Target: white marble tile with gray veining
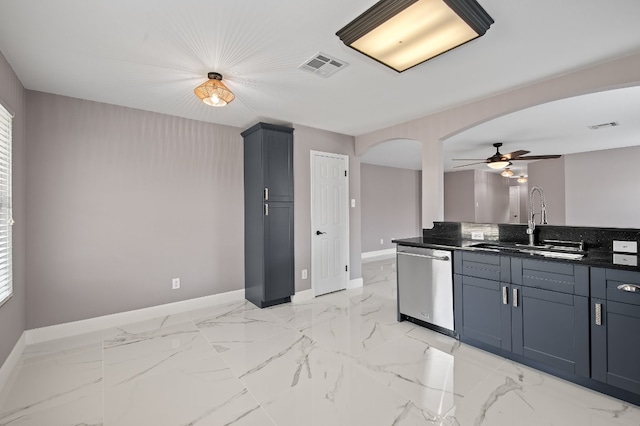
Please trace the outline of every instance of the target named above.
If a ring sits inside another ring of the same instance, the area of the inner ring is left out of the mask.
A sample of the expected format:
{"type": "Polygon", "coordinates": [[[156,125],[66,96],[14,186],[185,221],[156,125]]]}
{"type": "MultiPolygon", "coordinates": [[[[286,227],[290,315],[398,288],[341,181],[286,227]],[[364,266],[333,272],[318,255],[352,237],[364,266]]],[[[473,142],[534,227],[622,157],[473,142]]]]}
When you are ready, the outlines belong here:
{"type": "Polygon", "coordinates": [[[98,331],[42,342],[26,346],[21,358],[24,363],[37,362],[49,359],[81,352],[94,350],[102,348],[102,332],[98,331]]]}
{"type": "MultiPolygon", "coordinates": [[[[0,425],[16,424],[20,419],[31,419],[40,417],[38,413],[64,406],[89,398],[102,390],[102,349],[95,349],[21,365],[16,375],[16,379],[9,389],[4,390],[3,402],[0,408],[0,425]]],[[[89,413],[90,417],[96,417],[99,413],[89,413]]]]}
{"type": "Polygon", "coordinates": [[[136,381],[145,376],[158,374],[187,362],[196,361],[210,355],[214,352],[210,345],[195,326],[190,322],[154,330],[135,333],[120,328],[121,333],[114,336],[109,340],[105,340],[104,357],[104,378],[106,386],[117,386],[136,381]]]}
{"type": "Polygon", "coordinates": [[[0,395],[0,426],[123,426],[134,425],[333,426],[398,426],[421,425],[466,426],[640,426],[640,408],[483,351],[407,321],[397,323],[395,259],[363,263],[364,287],[336,292],[305,301],[260,309],[245,301],[230,302],[182,314],[166,316],[78,336],[28,346],[0,395]]]}
{"type": "Polygon", "coordinates": [[[268,310],[259,308],[247,301],[235,302],[190,312],[191,317],[198,328],[211,344],[217,352],[223,352],[285,332],[291,329],[285,322],[274,315],[268,310]]]}
{"type": "Polygon", "coordinates": [[[289,388],[293,388],[311,380],[321,373],[317,370],[317,366],[315,354],[318,349],[317,344],[307,336],[299,332],[291,330],[285,333],[263,340],[220,354],[234,372],[238,376],[257,399],[262,402],[269,396],[289,388]]]}
{"type": "Polygon", "coordinates": [[[105,424],[123,426],[158,425],[207,425],[262,426],[273,425],[268,416],[239,380],[216,353],[212,352],[210,356],[194,361],[186,361],[159,374],[140,377],[137,381],[111,387],[107,386],[105,390],[105,424]]]}
{"type": "Polygon", "coordinates": [[[351,300],[345,315],[336,315],[332,318],[312,325],[301,331],[322,346],[338,352],[357,356],[371,349],[389,342],[398,337],[408,332],[417,326],[409,322],[397,323],[395,306],[386,299],[373,296],[363,299],[351,300]]]}
{"type": "Polygon", "coordinates": [[[316,358],[317,365],[316,371],[320,373],[300,386],[289,388],[277,394],[268,397],[263,404],[266,410],[279,426],[297,426],[301,425],[316,426],[337,425],[364,426],[413,425],[433,425],[434,415],[427,410],[420,408],[355,367],[350,360],[337,358],[323,359],[322,353],[317,353],[316,358]]]}
{"type": "Polygon", "coordinates": [[[269,308],[269,311],[286,323],[292,328],[302,332],[314,325],[340,317],[345,318],[349,316],[350,300],[343,291],[321,296],[315,298],[301,303],[280,305],[269,308]]]}
{"type": "Polygon", "coordinates": [[[522,416],[522,424],[531,425],[582,425],[615,426],[632,425],[636,426],[640,424],[640,409],[632,405],[573,384],[558,378],[511,361],[505,361],[502,366],[483,381],[465,401],[459,404],[452,415],[462,424],[487,425],[509,425],[512,420],[522,416]]]}
{"type": "Polygon", "coordinates": [[[425,408],[436,415],[443,417],[471,392],[484,379],[500,366],[503,361],[499,358],[490,356],[471,359],[446,353],[419,340],[401,336],[391,343],[369,351],[358,359],[359,365],[370,375],[413,402],[419,407],[425,408]]]}

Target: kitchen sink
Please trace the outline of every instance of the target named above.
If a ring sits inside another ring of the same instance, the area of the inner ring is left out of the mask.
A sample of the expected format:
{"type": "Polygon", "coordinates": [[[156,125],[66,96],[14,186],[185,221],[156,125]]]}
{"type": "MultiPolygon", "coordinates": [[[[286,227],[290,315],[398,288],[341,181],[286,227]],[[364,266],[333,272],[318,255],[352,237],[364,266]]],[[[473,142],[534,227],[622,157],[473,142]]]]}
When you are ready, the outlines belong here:
{"type": "Polygon", "coordinates": [[[486,242],[482,243],[476,243],[469,246],[475,248],[494,251],[508,251],[529,254],[542,256],[552,258],[572,260],[578,260],[583,258],[585,253],[575,247],[564,246],[551,244],[545,244],[533,246],[516,243],[492,242],[486,242]]]}

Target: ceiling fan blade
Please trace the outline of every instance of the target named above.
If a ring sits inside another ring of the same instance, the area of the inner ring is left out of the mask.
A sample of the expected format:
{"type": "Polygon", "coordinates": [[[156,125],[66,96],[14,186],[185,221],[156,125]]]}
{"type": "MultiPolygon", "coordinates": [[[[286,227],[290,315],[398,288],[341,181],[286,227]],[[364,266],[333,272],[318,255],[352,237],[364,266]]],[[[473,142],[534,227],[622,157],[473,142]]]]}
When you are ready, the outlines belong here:
{"type": "Polygon", "coordinates": [[[471,159],[467,158],[465,159],[455,158],[451,160],[454,161],[486,161],[486,159],[471,159]]]}
{"type": "Polygon", "coordinates": [[[528,154],[531,151],[523,150],[520,150],[505,154],[503,156],[509,159],[516,159],[521,156],[528,154]]]}
{"type": "Polygon", "coordinates": [[[550,159],[554,159],[559,158],[562,156],[560,155],[539,155],[535,156],[525,156],[512,159],[513,160],[533,160],[550,159]]]}
{"type": "Polygon", "coordinates": [[[486,159],[485,161],[481,161],[479,162],[473,163],[462,165],[455,166],[452,168],[458,168],[470,166],[480,164],[484,164],[486,163],[486,159]]]}

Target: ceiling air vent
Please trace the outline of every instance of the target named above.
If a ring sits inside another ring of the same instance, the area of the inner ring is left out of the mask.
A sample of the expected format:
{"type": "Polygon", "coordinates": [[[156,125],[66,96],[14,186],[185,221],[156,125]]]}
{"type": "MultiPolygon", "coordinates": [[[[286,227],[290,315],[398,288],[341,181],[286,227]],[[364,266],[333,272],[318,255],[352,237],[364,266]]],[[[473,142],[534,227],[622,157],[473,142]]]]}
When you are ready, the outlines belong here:
{"type": "Polygon", "coordinates": [[[604,123],[595,125],[591,125],[587,127],[592,130],[597,130],[603,128],[610,127],[614,127],[619,125],[619,123],[617,122],[607,122],[609,123],[604,123]]]}
{"type": "Polygon", "coordinates": [[[320,52],[319,52],[306,61],[301,65],[298,68],[325,78],[348,66],[348,63],[342,61],[320,52]]]}

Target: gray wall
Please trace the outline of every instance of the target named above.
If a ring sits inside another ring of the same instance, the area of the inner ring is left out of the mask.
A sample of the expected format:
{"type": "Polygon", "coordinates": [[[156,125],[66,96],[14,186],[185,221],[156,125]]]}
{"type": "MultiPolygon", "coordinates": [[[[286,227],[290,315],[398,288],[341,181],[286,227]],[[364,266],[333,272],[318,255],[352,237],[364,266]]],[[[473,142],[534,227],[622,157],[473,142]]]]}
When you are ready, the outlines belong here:
{"type": "Polygon", "coordinates": [[[0,54],[0,103],[14,115],[12,132],[13,140],[13,215],[15,222],[13,229],[13,296],[0,309],[0,365],[2,365],[18,340],[26,327],[25,262],[25,232],[26,228],[25,213],[25,152],[26,108],[25,91],[21,83],[1,53],[0,54]]]}
{"type": "Polygon", "coordinates": [[[584,226],[623,227],[640,228],[640,179],[638,171],[638,161],[640,157],[640,146],[574,154],[565,156],[566,214],[567,225],[584,226]]]}
{"type": "Polygon", "coordinates": [[[444,173],[444,220],[455,222],[475,222],[475,170],[464,170],[444,173]]]}
{"type": "MultiPolygon", "coordinates": [[[[243,288],[243,165],[241,129],[190,120],[121,107],[36,92],[28,92],[29,140],[28,152],[29,170],[28,180],[29,268],[27,303],[27,327],[34,328],[214,294],[243,288]],[[170,285],[173,277],[181,277],[182,288],[174,292],[170,285]]],[[[295,233],[296,291],[311,288],[311,282],[300,278],[302,269],[311,269],[310,188],[310,149],[350,155],[350,196],[358,200],[350,215],[350,262],[352,279],[360,277],[360,163],[354,152],[354,137],[294,125],[295,233]]]]}
{"type": "Polygon", "coordinates": [[[294,229],[296,277],[296,292],[311,288],[311,279],[301,280],[301,271],[306,268],[309,272],[307,277],[311,277],[311,243],[310,154],[310,150],[349,155],[349,199],[356,199],[356,208],[350,208],[349,225],[350,278],[355,279],[361,277],[361,214],[360,191],[360,158],[355,156],[353,137],[321,130],[300,125],[294,125],[294,193],[295,197],[294,206],[295,224],[294,229]]]}
{"type": "Polygon", "coordinates": [[[243,159],[241,129],[190,120],[116,106],[29,91],[27,99],[28,118],[27,183],[28,260],[27,327],[32,328],[72,321],[244,288],[243,220],[243,159]],[[171,280],[174,276],[181,278],[182,289],[171,290],[171,280]]]}
{"type": "Polygon", "coordinates": [[[498,173],[487,172],[476,170],[475,175],[476,222],[481,223],[509,223],[509,182],[507,178],[503,177],[498,173]]]}
{"type": "MultiPolygon", "coordinates": [[[[558,159],[536,161],[528,164],[528,186],[529,190],[535,186],[542,187],[544,194],[547,208],[548,224],[557,225],[573,224],[566,222],[565,213],[565,156],[558,159]]],[[[537,193],[534,197],[534,212],[538,215],[534,219],[536,223],[540,223],[540,203],[537,193]]]]}
{"type": "Polygon", "coordinates": [[[421,215],[420,211],[421,203],[421,171],[366,164],[361,164],[362,248],[362,252],[369,252],[387,249],[396,247],[390,240],[394,238],[403,238],[421,235],[421,215]],[[384,243],[380,244],[381,238],[384,243]]]}
{"type": "Polygon", "coordinates": [[[479,170],[467,170],[463,171],[449,172],[444,174],[444,221],[461,221],[483,223],[507,223],[509,219],[509,180],[496,173],[486,172],[479,170]]]}

